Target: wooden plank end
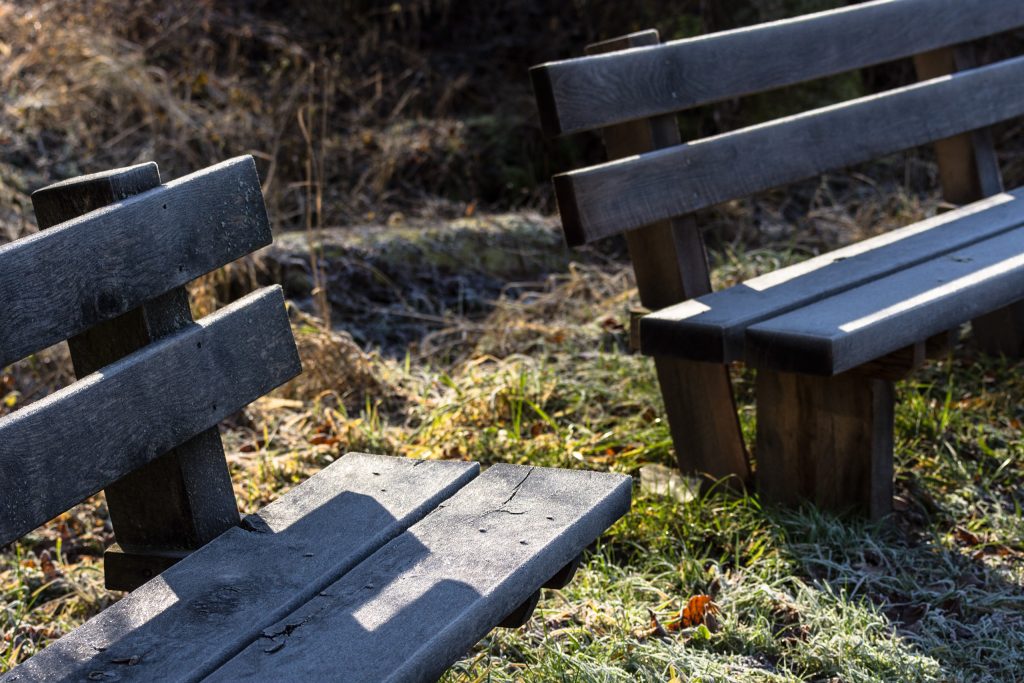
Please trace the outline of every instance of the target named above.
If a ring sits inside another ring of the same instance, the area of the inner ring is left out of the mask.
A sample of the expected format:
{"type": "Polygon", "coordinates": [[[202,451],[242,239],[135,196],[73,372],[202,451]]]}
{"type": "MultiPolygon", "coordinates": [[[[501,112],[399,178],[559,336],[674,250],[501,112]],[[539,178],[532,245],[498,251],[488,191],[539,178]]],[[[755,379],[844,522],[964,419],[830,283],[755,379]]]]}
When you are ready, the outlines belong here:
{"type": "Polygon", "coordinates": [[[75,177],[54,183],[33,192],[31,198],[39,227],[45,229],[137,194],[153,189],[162,183],[157,163],[148,162],[141,164],[75,177]]]}
{"type": "Polygon", "coordinates": [[[531,67],[529,73],[537,104],[542,133],[548,139],[556,138],[566,133],[562,128],[559,116],[558,109],[551,78],[551,70],[556,67],[550,63],[531,67]]]}
{"type": "Polygon", "coordinates": [[[559,214],[562,222],[565,239],[568,246],[573,247],[583,246],[589,242],[578,207],[574,182],[570,173],[557,174],[552,178],[559,214]]]}
{"type": "Polygon", "coordinates": [[[688,302],[684,302],[675,307],[644,316],[639,322],[640,352],[647,356],[666,356],[695,361],[724,364],[738,359],[730,356],[727,352],[727,330],[709,325],[687,325],[680,320],[669,317],[672,309],[687,306],[688,302]]]}

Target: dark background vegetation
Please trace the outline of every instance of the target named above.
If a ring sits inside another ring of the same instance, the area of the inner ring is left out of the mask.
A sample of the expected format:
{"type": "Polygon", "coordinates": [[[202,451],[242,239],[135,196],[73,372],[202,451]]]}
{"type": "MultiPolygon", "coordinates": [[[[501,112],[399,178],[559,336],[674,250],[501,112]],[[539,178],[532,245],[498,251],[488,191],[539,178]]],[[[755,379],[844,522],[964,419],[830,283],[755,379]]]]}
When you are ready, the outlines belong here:
{"type": "MultiPolygon", "coordinates": [[[[169,180],[241,153],[256,157],[276,234],[274,247],[190,285],[197,316],[267,280],[285,284],[304,375],[224,423],[222,433],[239,505],[251,512],[348,451],[613,470],[638,477],[633,512],[614,528],[564,591],[548,592],[527,628],[494,631],[445,677],[447,681],[651,680],[1014,681],[1024,669],[1023,403],[1020,364],[981,356],[966,343],[899,385],[896,421],[896,515],[881,526],[825,515],[812,508],[785,511],[762,507],[756,496],[653,491],[642,469],[675,463],[651,362],[629,351],[624,320],[636,293],[631,268],[614,240],[572,253],[562,247],[548,179],[553,172],[604,159],[597,135],[545,143],[540,134],[527,72],[532,64],[580,55],[586,43],[652,27],[668,40],[840,6],[843,0],[0,0],[0,244],[36,230],[29,193],[57,179],[152,160],[169,180]],[[722,631],[652,637],[695,593],[715,596],[722,631]]],[[[720,288],[852,240],[919,220],[941,210],[934,159],[926,147],[715,207],[698,215],[710,238],[714,284],[720,288]]],[[[102,588],[100,557],[114,536],[102,497],[94,497],[0,552],[0,672],[12,667],[118,598],[102,588]]],[[[754,97],[717,103],[679,116],[684,137],[694,139],[914,81],[905,60],[754,97]]],[[[0,417],[73,381],[65,346],[59,345],[0,370],[0,417]]],[[[1024,129],[1018,121],[995,130],[1007,187],[1024,182],[1024,129]]],[[[752,372],[736,372],[739,416],[748,439],[755,431],[752,372]]],[[[1024,52],[1021,32],[983,42],[982,61],[1024,52]]]]}
{"type": "MultiPolygon", "coordinates": [[[[451,216],[470,210],[554,209],[547,181],[553,171],[603,158],[598,139],[592,134],[548,144],[540,137],[527,72],[530,65],[581,54],[586,43],[634,30],[656,27],[667,40],[843,5],[840,0],[644,0],[636,2],[570,0],[399,0],[237,0],[83,0],[71,2],[14,3],[0,15],[0,29],[7,38],[2,84],[6,108],[0,114],[0,175],[12,188],[26,224],[32,221],[24,203],[26,191],[55,179],[145,160],[158,160],[166,177],[175,177],[237,153],[255,154],[277,227],[334,226],[404,214],[451,216]]],[[[790,88],[781,93],[706,107],[680,117],[684,133],[690,139],[911,81],[910,63],[899,63],[790,88]]]]}

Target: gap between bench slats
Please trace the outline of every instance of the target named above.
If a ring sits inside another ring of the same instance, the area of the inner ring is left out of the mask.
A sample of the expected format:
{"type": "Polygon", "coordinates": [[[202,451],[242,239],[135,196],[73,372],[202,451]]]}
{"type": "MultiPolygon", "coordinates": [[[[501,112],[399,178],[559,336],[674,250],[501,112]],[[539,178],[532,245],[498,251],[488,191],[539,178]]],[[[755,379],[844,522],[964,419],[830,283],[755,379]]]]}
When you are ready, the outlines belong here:
{"type": "Polygon", "coordinates": [[[1,678],[2,683],[34,681],[82,681],[93,675],[123,681],[195,681],[243,649],[258,633],[314,596],[319,591],[413,524],[479,474],[479,464],[466,462],[428,461],[350,453],[320,472],[196,552],[1,678]]]}
{"type": "Polygon", "coordinates": [[[227,417],[301,371],[280,287],[267,287],[19,411],[0,419],[0,481],[9,483],[0,502],[0,546],[9,543],[139,467],[227,417]]]}
{"type": "Polygon", "coordinates": [[[553,136],[603,127],[635,119],[660,115],[874,65],[1024,26],[1024,4],[1018,0],[883,0],[840,9],[608,55],[585,57],[543,64],[531,70],[545,135],[553,136]]]}
{"type": "Polygon", "coordinates": [[[981,241],[1024,224],[1024,187],[967,206],[845,247],[713,293],[654,312],[640,320],[642,352],[648,355],[665,355],[718,363],[745,360],[745,331],[749,326],[905,268],[981,241]]]}
{"type": "Polygon", "coordinates": [[[1024,78],[1024,56],[998,63],[690,143],[554,176],[554,185],[569,244],[581,244],[746,195],[990,125],[1024,114],[1024,99],[1018,95],[1024,78]]]}
{"type": "Polygon", "coordinates": [[[307,604],[263,632],[263,636],[205,681],[308,680],[392,681],[397,682],[434,681],[483,636],[628,510],[631,496],[630,478],[622,475],[495,464],[439,508],[320,593],[307,604]]]}
{"type": "Polygon", "coordinates": [[[747,332],[748,355],[757,366],[783,371],[825,375],[837,374],[964,323],[980,315],[1024,299],[1024,228],[1017,229],[942,256],[750,327],[747,332]]]}
{"type": "MultiPolygon", "coordinates": [[[[228,263],[271,242],[271,232],[255,167],[252,157],[239,157],[187,176],[118,203],[0,247],[0,367],[77,334],[102,321],[112,319],[153,298],[228,263]]],[[[61,184],[38,191],[42,193],[58,190],[61,184]]]]}

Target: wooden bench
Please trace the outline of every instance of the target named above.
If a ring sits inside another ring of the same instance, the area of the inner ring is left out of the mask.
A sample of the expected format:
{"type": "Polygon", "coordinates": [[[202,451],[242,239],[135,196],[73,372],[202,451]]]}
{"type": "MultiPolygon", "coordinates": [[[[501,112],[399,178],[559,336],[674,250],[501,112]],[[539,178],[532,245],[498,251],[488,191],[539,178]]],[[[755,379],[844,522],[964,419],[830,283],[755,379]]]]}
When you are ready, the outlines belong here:
{"type": "Polygon", "coordinates": [[[68,338],[79,382],[0,419],[0,546],[7,545],[84,499],[103,489],[119,547],[105,556],[108,584],[137,590],[1,677],[1,681],[158,680],[433,680],[497,624],[517,626],[529,617],[542,585],[558,587],[570,580],[580,553],[629,508],[631,483],[627,476],[498,464],[482,473],[477,463],[417,460],[349,453],[257,513],[239,518],[216,423],[301,371],[280,287],[262,289],[197,322],[192,322],[184,284],[272,241],[254,162],[244,156],[161,186],[155,163],[61,182],[32,195],[42,232],[0,247],[0,367],[68,338]]]}
{"type": "Polygon", "coordinates": [[[974,336],[985,350],[1016,356],[1024,346],[1024,190],[1005,193],[988,127],[1024,114],[1024,57],[976,67],[970,41],[1024,25],[1024,4],[1018,0],[876,0],[845,8],[747,28],[661,44],[653,30],[590,46],[589,56],[541,65],[531,70],[543,128],[549,137],[599,129],[611,162],[556,175],[553,181],[568,243],[575,245],[625,233],[643,306],[655,312],[639,320],[642,351],[654,357],[680,466],[685,470],[747,480],[751,474],[730,386],[729,363],[744,362],[757,368],[757,485],[764,499],[789,503],[806,498],[831,508],[858,507],[877,517],[888,513],[892,502],[894,382],[947,342],[948,332],[973,319],[974,336]],[[935,144],[944,197],[960,209],[712,294],[703,242],[691,213],[736,198],[931,142],[935,144]],[[682,110],[912,56],[920,83],[689,143],[682,143],[675,114],[682,110]]]}

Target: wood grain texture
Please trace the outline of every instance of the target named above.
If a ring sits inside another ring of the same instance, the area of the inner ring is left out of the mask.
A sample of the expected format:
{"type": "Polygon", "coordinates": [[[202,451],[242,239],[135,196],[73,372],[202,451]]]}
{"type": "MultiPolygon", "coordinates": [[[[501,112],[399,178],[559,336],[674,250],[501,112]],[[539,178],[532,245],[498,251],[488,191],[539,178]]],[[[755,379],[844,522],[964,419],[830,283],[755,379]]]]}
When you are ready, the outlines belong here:
{"type": "MultiPolygon", "coordinates": [[[[179,558],[238,523],[238,511],[218,429],[213,427],[105,488],[105,498],[118,546],[104,552],[104,579],[108,589],[132,590],[168,567],[168,558],[179,558]]],[[[83,377],[144,346],[193,322],[185,287],[177,287],[116,318],[101,323],[67,340],[77,378],[83,377]]],[[[33,195],[33,203],[40,229],[45,229],[160,186],[160,177],[156,165],[151,163],[61,182],[33,195]]]]}
{"type": "Polygon", "coordinates": [[[571,204],[562,219],[575,221],[565,229],[588,242],[693,211],[735,198],[1000,122],[1024,114],[1024,98],[1019,96],[1019,85],[1024,79],[1024,56],[975,69],[694,142],[555,176],[554,182],[560,210],[571,204]]]}
{"type": "Polygon", "coordinates": [[[666,355],[700,361],[723,362],[747,360],[745,331],[750,326],[925,261],[998,235],[1024,224],[1024,189],[1018,189],[848,246],[750,280],[729,288],[649,314],[640,320],[641,350],[648,355],[666,355]]]}
{"type": "Polygon", "coordinates": [[[748,358],[759,367],[785,371],[824,375],[837,374],[967,322],[976,317],[1024,299],[1024,226],[909,268],[752,326],[747,329],[748,358]]]}
{"type": "MultiPolygon", "coordinates": [[[[271,235],[253,159],[243,156],[171,182],[166,185],[0,247],[0,367],[124,313],[157,296],[271,242],[271,235]]],[[[46,187],[39,195],[58,191],[46,187]]]]}
{"type": "MultiPolygon", "coordinates": [[[[728,367],[697,364],[666,357],[655,358],[656,370],[679,466],[683,472],[705,474],[716,480],[728,477],[732,486],[749,478],[749,464],[736,409],[728,367]]],[[[692,217],[679,217],[627,232],[626,239],[641,302],[647,308],[656,309],[708,293],[711,288],[706,252],[701,233],[692,217]]],[[[680,133],[673,117],[662,117],[614,126],[602,131],[608,158],[613,159],[680,144],[680,133]]],[[[593,53],[659,42],[657,31],[647,31],[589,46],[588,52],[593,53]]],[[[567,240],[571,245],[579,241],[569,230],[574,223],[563,216],[567,240]]]]}
{"type": "Polygon", "coordinates": [[[118,479],[208,428],[301,371],[280,288],[272,287],[254,293],[191,326],[169,336],[21,410],[0,419],[0,480],[19,483],[8,489],[0,506],[0,545],[8,543],[118,479]]]}
{"type": "Polygon", "coordinates": [[[879,519],[891,511],[894,472],[893,467],[894,389],[891,382],[853,374],[827,378],[812,377],[762,370],[757,373],[756,387],[758,412],[756,453],[758,490],[763,501],[770,504],[793,505],[805,500],[830,511],[854,511],[879,519]]]}
{"type": "Polygon", "coordinates": [[[547,136],[567,134],[664,114],[878,64],[1024,26],[1024,5],[1017,0],[882,0],[811,15],[647,47],[618,54],[578,58],[544,64],[530,70],[540,109],[542,128],[547,136]]]}
{"type": "Polygon", "coordinates": [[[496,464],[433,512],[294,612],[263,631],[259,639],[209,677],[208,681],[295,680],[331,680],[415,682],[435,680],[454,662],[629,509],[631,489],[630,477],[605,473],[548,469],[496,464]]]}
{"type": "MultiPolygon", "coordinates": [[[[349,453],[218,538],[0,678],[3,683],[35,681],[80,681],[102,676],[100,680],[181,682],[198,680],[258,638],[261,631],[294,610],[423,517],[479,473],[477,463],[419,460],[349,453]]],[[[326,678],[337,680],[339,669],[326,678]]]]}

